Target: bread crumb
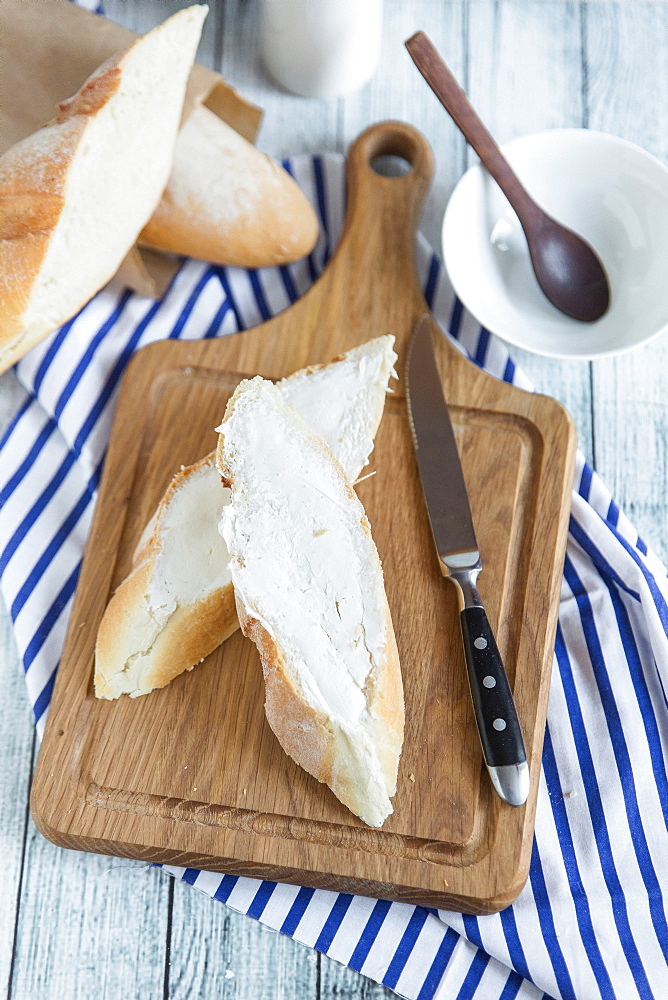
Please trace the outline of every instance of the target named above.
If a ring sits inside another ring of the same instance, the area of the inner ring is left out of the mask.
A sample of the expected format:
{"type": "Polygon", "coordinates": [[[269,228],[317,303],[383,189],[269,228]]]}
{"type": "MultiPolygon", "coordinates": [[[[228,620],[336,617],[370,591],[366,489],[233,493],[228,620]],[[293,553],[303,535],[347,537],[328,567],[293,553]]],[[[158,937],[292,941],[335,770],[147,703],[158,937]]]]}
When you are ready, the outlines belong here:
{"type": "Polygon", "coordinates": [[[243,792],[244,797],[247,793],[247,791],[244,787],[243,792]]]}
{"type": "Polygon", "coordinates": [[[353,485],[355,486],[377,474],[377,470],[373,470],[366,475],[361,477],[357,479],[353,485]]]}
{"type": "Polygon", "coordinates": [[[409,780],[414,783],[415,781],[415,777],[413,773],[412,773],[410,774],[409,775],[409,780]]]}
{"type": "Polygon", "coordinates": [[[313,532],[313,537],[319,537],[323,535],[327,532],[328,528],[324,528],[313,532]]]}

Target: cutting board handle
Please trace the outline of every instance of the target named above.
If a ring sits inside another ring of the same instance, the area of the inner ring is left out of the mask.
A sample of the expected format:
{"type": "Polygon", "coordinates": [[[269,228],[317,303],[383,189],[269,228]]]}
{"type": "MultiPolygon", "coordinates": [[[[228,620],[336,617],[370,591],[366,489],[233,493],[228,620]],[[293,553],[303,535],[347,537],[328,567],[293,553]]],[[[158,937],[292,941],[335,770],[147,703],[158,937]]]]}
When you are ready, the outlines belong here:
{"type": "Polygon", "coordinates": [[[381,216],[391,215],[387,220],[393,229],[399,228],[412,238],[417,230],[424,199],[430,187],[434,170],[434,157],[427,140],[413,126],[397,121],[385,121],[369,127],[355,140],[348,152],[347,172],[350,225],[382,221],[381,216]],[[374,169],[374,160],[388,156],[397,157],[410,165],[410,169],[399,176],[386,176],[374,169]]]}
{"type": "MultiPolygon", "coordinates": [[[[430,187],[434,169],[434,157],[427,141],[413,126],[397,121],[387,121],[368,127],[349,148],[347,163],[347,187],[348,203],[342,238],[329,268],[332,285],[345,284],[351,315],[355,314],[355,301],[367,312],[370,299],[382,295],[387,317],[403,313],[418,315],[425,307],[415,269],[415,238],[425,197],[430,187]],[[374,169],[374,161],[385,156],[400,157],[410,168],[400,176],[387,176],[374,169]]],[[[323,287],[313,294],[318,295],[326,291],[323,287]]],[[[404,324],[397,322],[396,327],[399,332],[404,324]]]]}

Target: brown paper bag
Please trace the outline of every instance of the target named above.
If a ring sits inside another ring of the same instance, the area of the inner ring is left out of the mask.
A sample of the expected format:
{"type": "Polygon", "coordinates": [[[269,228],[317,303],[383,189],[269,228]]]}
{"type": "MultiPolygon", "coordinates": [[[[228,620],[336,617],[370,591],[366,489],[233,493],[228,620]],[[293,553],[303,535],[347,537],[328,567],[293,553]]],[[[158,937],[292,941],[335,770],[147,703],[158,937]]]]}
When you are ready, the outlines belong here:
{"type": "MultiPolygon", "coordinates": [[[[0,0],[0,156],[15,143],[31,134],[54,117],[58,103],[73,95],[89,75],[111,55],[130,44],[136,37],[135,33],[66,0],[0,0]]],[[[220,75],[202,65],[195,65],[191,73],[184,104],[182,124],[197,104],[204,104],[250,142],[254,141],[262,115],[261,110],[243,99],[220,75]]],[[[122,264],[117,277],[139,293],[151,297],[160,297],[179,264],[166,255],[134,246],[122,264]]]]}

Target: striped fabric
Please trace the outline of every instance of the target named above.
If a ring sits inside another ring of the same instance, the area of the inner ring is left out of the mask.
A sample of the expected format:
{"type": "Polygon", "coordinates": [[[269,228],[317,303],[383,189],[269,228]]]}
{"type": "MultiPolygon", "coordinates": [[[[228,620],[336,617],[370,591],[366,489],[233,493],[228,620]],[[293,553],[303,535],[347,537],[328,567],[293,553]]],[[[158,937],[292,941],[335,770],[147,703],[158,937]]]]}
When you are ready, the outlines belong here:
{"type": "MultiPolygon", "coordinates": [[[[668,882],[668,785],[666,766],[668,727],[668,584],[664,568],[635,532],[597,475],[578,457],[529,881],[516,903],[498,915],[477,917],[194,870],[165,869],[216,899],[312,946],[409,998],[449,1000],[533,1000],[540,997],[664,1000],[668,995],[668,927],[664,898],[668,882]]],[[[17,366],[25,397],[0,444],[0,570],[4,597],[12,617],[39,733],[43,728],[90,519],[121,377],[129,359],[137,349],[157,339],[216,337],[254,325],[289,305],[311,285],[326,263],[342,228],[345,183],[342,156],[300,157],[285,163],[317,208],[322,226],[320,240],[310,257],[290,267],[257,271],[212,267],[192,259],[184,262],[162,302],[151,302],[112,284],[17,366]]],[[[475,361],[496,376],[529,389],[503,345],[479,327],[456,300],[439,261],[420,238],[417,263],[425,293],[440,324],[475,361]]]]}

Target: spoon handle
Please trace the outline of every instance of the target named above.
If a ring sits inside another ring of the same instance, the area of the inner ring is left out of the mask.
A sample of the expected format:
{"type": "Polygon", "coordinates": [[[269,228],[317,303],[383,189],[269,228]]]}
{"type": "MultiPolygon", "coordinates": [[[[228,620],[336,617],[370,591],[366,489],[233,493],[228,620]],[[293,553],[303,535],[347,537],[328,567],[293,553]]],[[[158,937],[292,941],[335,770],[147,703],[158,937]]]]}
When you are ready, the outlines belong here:
{"type": "Polygon", "coordinates": [[[517,178],[498,146],[470,103],[466,95],[426,34],[419,30],[405,44],[416,66],[488,171],[497,183],[520,218],[533,215],[540,211],[517,178]]]}

